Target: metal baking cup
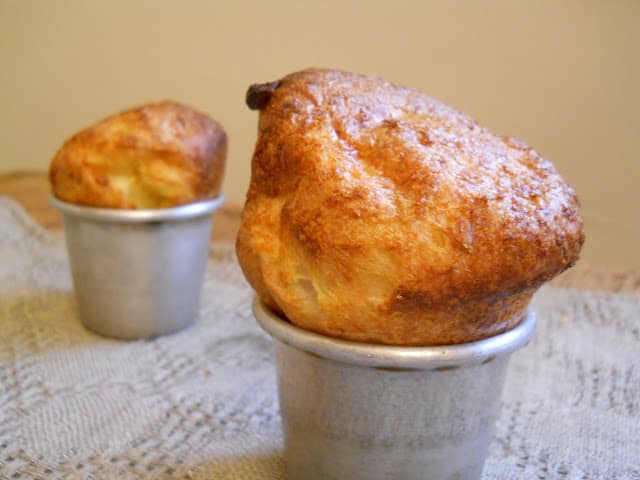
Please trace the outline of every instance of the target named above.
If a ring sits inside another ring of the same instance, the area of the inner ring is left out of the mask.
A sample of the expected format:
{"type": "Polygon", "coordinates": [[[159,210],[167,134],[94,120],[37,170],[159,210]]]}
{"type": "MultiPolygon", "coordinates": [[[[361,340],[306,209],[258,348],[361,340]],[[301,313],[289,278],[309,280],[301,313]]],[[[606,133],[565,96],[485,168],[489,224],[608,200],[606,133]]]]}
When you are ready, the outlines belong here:
{"type": "Polygon", "coordinates": [[[62,212],[73,282],[81,321],[89,329],[102,335],[124,339],[148,338],[175,332],[193,323],[197,317],[208,254],[213,212],[223,205],[225,196],[221,195],[213,199],[165,209],[127,210],[80,206],[64,202],[51,195],[50,203],[62,212]]]}
{"type": "Polygon", "coordinates": [[[536,326],[536,315],[531,309],[515,328],[487,339],[460,345],[425,347],[405,347],[357,343],[331,338],[298,328],[273,313],[257,298],[252,306],[259,325],[275,338],[281,416],[285,443],[286,479],[291,480],[365,480],[400,479],[467,480],[480,478],[493,433],[510,353],[526,345],[532,337],[536,326]]]}

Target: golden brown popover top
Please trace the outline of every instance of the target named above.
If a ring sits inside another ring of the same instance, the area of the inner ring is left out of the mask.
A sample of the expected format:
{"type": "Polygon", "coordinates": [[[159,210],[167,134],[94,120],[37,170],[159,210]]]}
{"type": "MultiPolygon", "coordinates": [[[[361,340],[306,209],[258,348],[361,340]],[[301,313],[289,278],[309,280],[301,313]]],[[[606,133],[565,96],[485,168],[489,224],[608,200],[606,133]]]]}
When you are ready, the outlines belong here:
{"type": "Polygon", "coordinates": [[[64,201],[81,205],[126,209],[170,207],[218,196],[224,172],[227,142],[225,133],[219,124],[204,114],[176,102],[165,101],[144,105],[112,116],[78,133],[65,142],[51,162],[49,176],[55,196],[64,201]]]}
{"type": "Polygon", "coordinates": [[[246,277],[265,303],[300,327],[331,336],[357,341],[403,345],[430,345],[468,342],[503,332],[519,323],[536,288],[576,262],[584,238],[577,197],[548,160],[519,140],[493,134],[470,117],[422,93],[374,77],[332,70],[311,69],[291,74],[276,82],[251,86],[246,97],[249,106],[260,110],[258,137],[252,162],[252,175],[237,242],[237,254],[246,277]]]}

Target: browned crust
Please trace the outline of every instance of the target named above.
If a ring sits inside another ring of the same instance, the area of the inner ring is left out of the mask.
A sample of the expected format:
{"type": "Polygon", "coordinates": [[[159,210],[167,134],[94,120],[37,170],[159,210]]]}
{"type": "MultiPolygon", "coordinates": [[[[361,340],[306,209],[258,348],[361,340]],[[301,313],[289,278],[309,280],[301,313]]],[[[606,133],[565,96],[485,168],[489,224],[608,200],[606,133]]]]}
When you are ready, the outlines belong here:
{"type": "Polygon", "coordinates": [[[405,345],[425,345],[467,342],[499,333],[519,321],[534,291],[543,283],[575,263],[584,239],[577,197],[548,161],[519,140],[492,134],[473,119],[421,93],[372,77],[331,70],[312,69],[292,74],[274,84],[255,106],[261,109],[258,137],[252,163],[252,176],[237,243],[238,258],[250,283],[271,306],[283,312],[293,323],[321,333],[354,340],[405,345]]]}
{"type": "Polygon", "coordinates": [[[112,116],[76,134],[64,143],[51,162],[49,173],[50,182],[56,197],[68,202],[82,205],[115,208],[154,208],[175,206],[217,196],[220,191],[226,159],[227,141],[225,132],[217,122],[206,115],[177,102],[165,101],[144,105],[112,116]]]}

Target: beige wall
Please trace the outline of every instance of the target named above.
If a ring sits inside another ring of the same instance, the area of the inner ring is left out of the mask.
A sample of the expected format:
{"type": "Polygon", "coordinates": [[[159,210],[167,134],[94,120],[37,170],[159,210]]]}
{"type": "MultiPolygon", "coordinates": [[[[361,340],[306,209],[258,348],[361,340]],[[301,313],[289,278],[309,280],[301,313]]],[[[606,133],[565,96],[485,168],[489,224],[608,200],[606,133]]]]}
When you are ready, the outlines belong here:
{"type": "Polygon", "coordinates": [[[640,267],[640,234],[639,207],[640,160],[636,151],[640,129],[640,1],[558,1],[350,2],[343,0],[242,2],[121,0],[115,1],[34,1],[0,0],[0,172],[17,169],[45,169],[52,154],[65,138],[79,128],[120,109],[153,99],[174,98],[207,111],[224,124],[231,140],[225,187],[231,202],[241,203],[248,183],[250,157],[255,137],[257,116],[243,105],[245,90],[249,83],[270,80],[306,66],[332,66],[379,75],[428,92],[469,113],[496,131],[522,138],[552,160],[577,191],[583,203],[588,239],[583,257],[595,263],[616,267],[640,267]]]}

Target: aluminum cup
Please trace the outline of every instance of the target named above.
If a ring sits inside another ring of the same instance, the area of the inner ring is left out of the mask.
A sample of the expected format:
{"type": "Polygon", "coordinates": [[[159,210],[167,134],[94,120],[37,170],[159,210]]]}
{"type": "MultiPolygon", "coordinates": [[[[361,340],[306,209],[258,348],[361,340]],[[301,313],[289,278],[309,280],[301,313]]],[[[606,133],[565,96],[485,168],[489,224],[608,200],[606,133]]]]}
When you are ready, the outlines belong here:
{"type": "Polygon", "coordinates": [[[429,347],[407,347],[366,344],[339,340],[300,329],[271,312],[261,301],[255,300],[252,308],[259,324],[276,339],[276,356],[281,416],[284,436],[285,477],[289,480],[360,480],[395,479],[464,480],[480,478],[492,437],[510,354],[528,343],[535,331],[536,317],[531,309],[518,326],[502,334],[483,340],[460,345],[429,347]]]}
{"type": "Polygon", "coordinates": [[[90,330],[101,335],[124,339],[137,339],[148,338],[175,332],[193,323],[197,317],[208,254],[213,212],[223,205],[225,199],[222,195],[213,199],[165,209],[128,210],[78,206],[50,197],[51,204],[62,212],[74,288],[81,322],[90,330]]]}

